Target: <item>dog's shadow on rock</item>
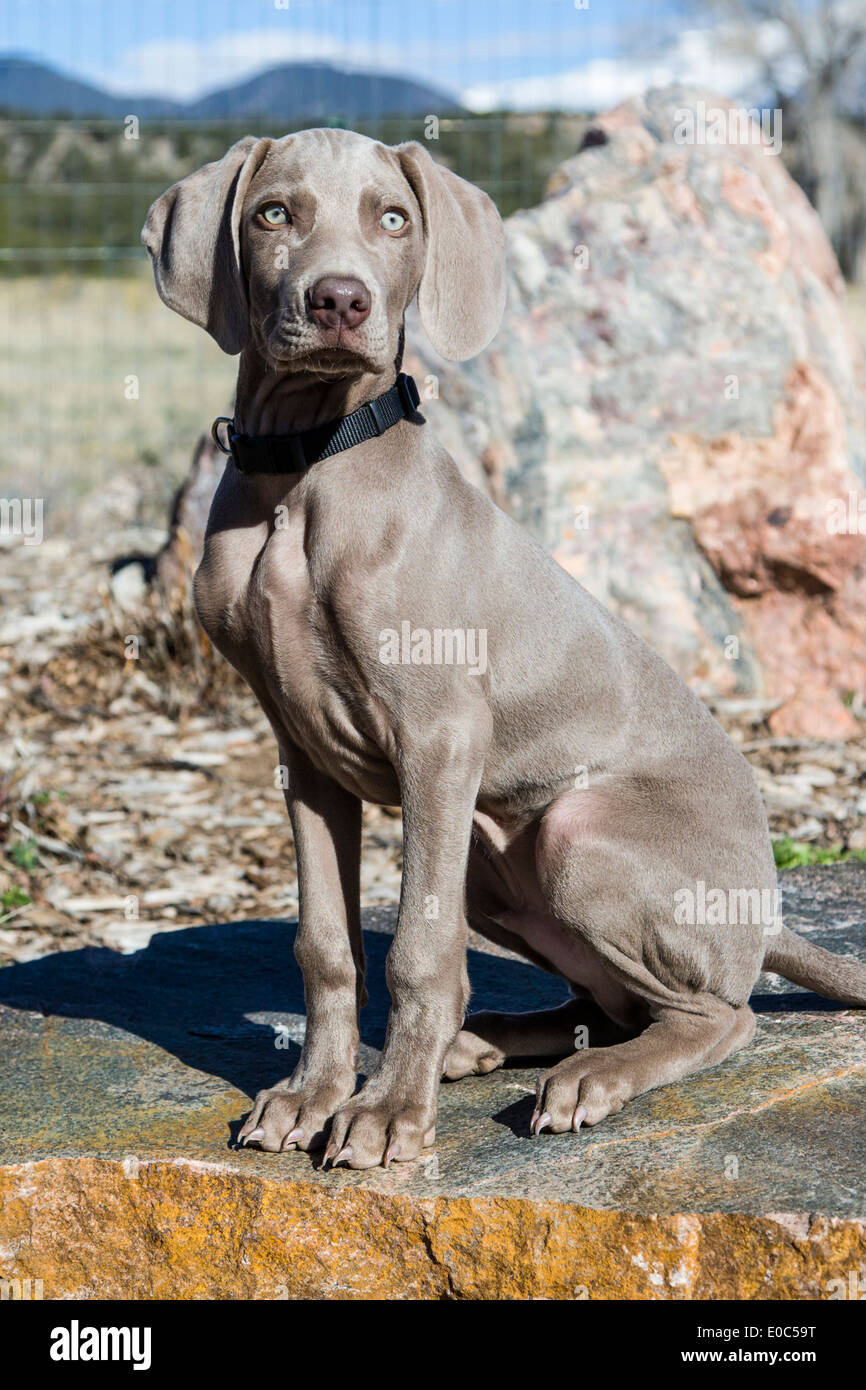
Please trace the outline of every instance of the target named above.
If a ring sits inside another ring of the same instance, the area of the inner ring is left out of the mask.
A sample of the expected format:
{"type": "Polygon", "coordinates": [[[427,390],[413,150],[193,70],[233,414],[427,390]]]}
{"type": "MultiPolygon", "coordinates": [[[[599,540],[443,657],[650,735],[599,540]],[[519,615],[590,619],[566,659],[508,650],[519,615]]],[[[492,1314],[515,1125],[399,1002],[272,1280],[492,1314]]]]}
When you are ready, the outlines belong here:
{"type": "MultiPolygon", "coordinates": [[[[89,948],[59,953],[0,970],[0,1004],[49,1016],[97,1020],[158,1045],[191,1068],[219,1078],[249,1096],[291,1074],[299,1055],[305,1009],[302,978],[292,952],[297,924],[270,920],[200,926],[155,934],[146,948],[127,956],[107,948],[89,948]]],[[[468,955],[473,1010],[489,1009],[517,1012],[555,1007],[569,996],[565,982],[521,961],[470,948],[468,955]]],[[[369,1000],[361,1019],[361,1042],[371,1049],[382,1048],[390,1000],[385,981],[385,960],[391,940],[392,912],[370,913],[374,926],[364,932],[369,1000]]],[[[752,1005],[759,1012],[840,1007],[813,995],[799,993],[753,996],[752,1005]]],[[[523,1133],[532,1105],[528,1097],[497,1118],[523,1133]]],[[[231,1127],[233,1141],[239,1122],[231,1127]]]]}
{"type": "MultiPolygon", "coordinates": [[[[302,977],[292,954],[297,924],[277,921],[250,921],[194,927],[155,934],[146,948],[126,956],[108,948],[87,948],[55,954],[0,970],[0,1004],[56,1017],[97,1020],[158,1045],[192,1068],[217,1077],[250,1096],[290,1074],[298,1060],[305,1008],[302,977]]],[[[527,1010],[554,1007],[569,996],[565,982],[528,964],[470,949],[468,957],[473,1009],[527,1010]]],[[[361,1043],[378,1050],[383,1044],[390,1000],[385,981],[385,958],[392,939],[390,931],[382,928],[364,931],[369,1001],[361,1017],[361,1043]]]]}

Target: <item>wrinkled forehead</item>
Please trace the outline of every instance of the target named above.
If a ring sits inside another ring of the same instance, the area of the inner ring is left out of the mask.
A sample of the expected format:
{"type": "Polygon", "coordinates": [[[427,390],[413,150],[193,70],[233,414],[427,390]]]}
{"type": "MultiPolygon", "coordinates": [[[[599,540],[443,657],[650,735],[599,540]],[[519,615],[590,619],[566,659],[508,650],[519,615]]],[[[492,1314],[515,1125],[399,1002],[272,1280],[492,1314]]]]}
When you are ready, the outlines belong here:
{"type": "Polygon", "coordinates": [[[413,195],[394,152],[379,142],[354,132],[329,129],[312,129],[286,136],[274,143],[251,183],[248,197],[260,197],[264,194],[288,194],[302,189],[320,201],[329,197],[354,199],[371,190],[406,200],[413,195]]]}

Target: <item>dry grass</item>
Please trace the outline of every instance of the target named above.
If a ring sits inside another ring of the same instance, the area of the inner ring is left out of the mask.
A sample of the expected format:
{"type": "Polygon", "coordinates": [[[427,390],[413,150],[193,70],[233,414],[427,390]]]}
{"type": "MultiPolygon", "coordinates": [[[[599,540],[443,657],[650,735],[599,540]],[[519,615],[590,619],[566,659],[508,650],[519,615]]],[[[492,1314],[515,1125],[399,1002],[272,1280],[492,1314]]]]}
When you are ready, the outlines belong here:
{"type": "Polygon", "coordinates": [[[60,275],[0,281],[0,401],[6,446],[0,466],[0,495],[38,496],[65,507],[120,474],[136,479],[152,502],[154,520],[187,470],[195,441],[214,415],[224,413],[231,402],[237,363],[224,355],[205,333],[167,309],[157,297],[147,265],[131,275],[88,278],[60,275]],[[138,378],[138,399],[127,399],[129,376],[138,378]]]}

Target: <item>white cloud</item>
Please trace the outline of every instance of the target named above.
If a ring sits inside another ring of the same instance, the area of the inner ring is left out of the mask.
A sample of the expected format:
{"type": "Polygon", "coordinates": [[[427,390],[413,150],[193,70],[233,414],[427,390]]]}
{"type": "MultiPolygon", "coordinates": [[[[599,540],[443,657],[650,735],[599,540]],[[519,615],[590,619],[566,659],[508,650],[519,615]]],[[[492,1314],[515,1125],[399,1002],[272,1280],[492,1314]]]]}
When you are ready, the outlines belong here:
{"type": "MultiPolygon", "coordinates": [[[[704,88],[732,97],[759,92],[764,86],[763,67],[758,56],[751,58],[731,49],[729,31],[705,28],[682,31],[668,48],[658,53],[643,55],[631,53],[615,58],[597,58],[568,71],[551,76],[522,78],[471,86],[461,94],[465,105],[478,112],[498,107],[527,110],[559,108],[592,111],[603,110],[652,88],[677,83],[704,88]]],[[[763,51],[768,53],[779,38],[768,26],[766,32],[755,36],[763,51]]]]}
{"type": "Polygon", "coordinates": [[[177,39],[154,40],[126,51],[108,74],[91,75],[109,90],[124,94],[159,95],[182,101],[194,99],[208,92],[239,83],[269,68],[288,62],[324,61],[345,68],[406,74],[406,49],[390,43],[346,42],[319,32],[267,29],[225,34],[200,41],[177,39]]]}

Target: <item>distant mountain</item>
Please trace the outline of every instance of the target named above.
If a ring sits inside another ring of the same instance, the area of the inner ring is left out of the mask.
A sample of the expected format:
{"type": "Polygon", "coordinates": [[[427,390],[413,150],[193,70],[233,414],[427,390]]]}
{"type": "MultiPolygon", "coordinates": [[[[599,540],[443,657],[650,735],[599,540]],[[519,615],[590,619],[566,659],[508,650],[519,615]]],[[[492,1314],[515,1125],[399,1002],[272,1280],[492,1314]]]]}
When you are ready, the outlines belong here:
{"type": "Polygon", "coordinates": [[[80,117],[121,118],[131,112],[146,117],[183,115],[183,105],[162,98],[118,97],[29,59],[9,55],[0,57],[0,109],[33,117],[63,115],[80,117]]]}
{"type": "Polygon", "coordinates": [[[341,70],[325,63],[284,64],[185,104],[156,96],[117,96],[28,59],[8,54],[0,57],[0,111],[35,117],[66,115],[78,117],[119,118],[132,113],[144,118],[180,118],[195,121],[263,117],[277,120],[363,118],[392,115],[446,114],[463,110],[451,96],[411,80],[377,73],[341,70]]]}
{"type": "Polygon", "coordinates": [[[281,118],[304,116],[323,118],[344,113],[360,118],[369,118],[384,115],[443,113],[462,109],[451,96],[411,80],[374,73],[340,70],[324,63],[285,64],[263,72],[248,81],[217,91],[189,105],[184,114],[196,119],[218,119],[248,117],[263,115],[281,118]]]}

